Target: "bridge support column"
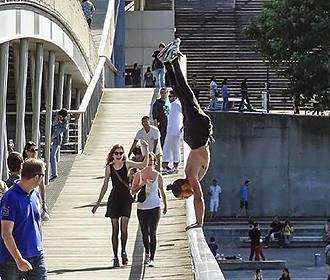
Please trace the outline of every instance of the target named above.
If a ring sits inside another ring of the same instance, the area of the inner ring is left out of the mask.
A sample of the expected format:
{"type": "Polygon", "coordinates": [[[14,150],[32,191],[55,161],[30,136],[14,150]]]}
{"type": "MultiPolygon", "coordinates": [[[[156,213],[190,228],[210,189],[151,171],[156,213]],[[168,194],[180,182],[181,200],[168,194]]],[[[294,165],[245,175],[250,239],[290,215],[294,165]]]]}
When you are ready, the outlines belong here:
{"type": "Polygon", "coordinates": [[[9,48],[9,42],[6,42],[0,45],[0,103],[0,133],[1,137],[0,144],[0,179],[7,179],[7,166],[6,162],[7,156],[7,137],[2,137],[6,135],[7,128],[6,123],[6,104],[7,94],[8,72],[9,48]]]}
{"type": "Polygon", "coordinates": [[[56,99],[56,109],[61,109],[63,106],[63,99],[64,81],[64,77],[65,63],[63,62],[59,62],[58,80],[57,94],[56,99]]]}
{"type": "Polygon", "coordinates": [[[44,52],[42,43],[38,43],[36,44],[35,67],[34,87],[33,96],[33,101],[32,108],[33,112],[32,119],[32,141],[36,143],[38,147],[39,146],[40,136],[40,130],[39,126],[40,122],[41,98],[42,79],[43,69],[43,58],[44,52]]]}
{"type": "Polygon", "coordinates": [[[81,89],[77,88],[76,90],[75,103],[75,109],[78,110],[80,106],[81,100],[81,89]]]}
{"type": "Polygon", "coordinates": [[[125,87],[125,76],[124,78],[125,70],[125,1],[123,0],[119,0],[120,2],[119,6],[118,13],[114,43],[114,49],[115,67],[116,67],[118,71],[115,77],[115,87],[125,87]]]}
{"type": "Polygon", "coordinates": [[[28,39],[20,39],[19,58],[19,69],[18,86],[17,105],[16,128],[16,142],[15,147],[18,152],[22,153],[24,148],[25,142],[25,116],[26,94],[27,75],[28,61],[28,39]]]}
{"type": "Polygon", "coordinates": [[[51,137],[52,116],[53,104],[54,85],[55,65],[55,53],[52,51],[49,52],[48,67],[47,89],[46,94],[46,113],[45,136],[45,145],[44,160],[46,164],[45,180],[45,184],[48,185],[49,184],[50,164],[50,159],[51,137]]]}
{"type": "MultiPolygon", "coordinates": [[[[67,75],[66,82],[65,94],[64,101],[64,108],[66,108],[68,110],[72,109],[71,108],[72,87],[72,77],[71,75],[67,75]]],[[[68,143],[69,141],[69,129],[64,132],[63,142],[65,143],[68,143]]],[[[70,115],[68,115],[68,119],[70,123],[70,115]]],[[[59,159],[59,154],[58,156],[58,161],[59,159]]]]}

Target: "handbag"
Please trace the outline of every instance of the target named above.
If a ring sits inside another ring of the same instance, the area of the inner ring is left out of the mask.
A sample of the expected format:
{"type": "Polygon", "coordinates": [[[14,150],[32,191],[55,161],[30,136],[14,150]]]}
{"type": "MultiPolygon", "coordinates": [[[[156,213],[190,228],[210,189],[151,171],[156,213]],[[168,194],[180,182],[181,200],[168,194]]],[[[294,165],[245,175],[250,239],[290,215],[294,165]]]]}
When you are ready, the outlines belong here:
{"type": "MultiPolygon", "coordinates": [[[[137,201],[141,203],[143,203],[146,199],[146,185],[143,185],[137,195],[137,201]]],[[[142,181],[142,175],[140,172],[140,185],[142,181]]]]}
{"type": "Polygon", "coordinates": [[[128,184],[123,180],[115,168],[112,168],[112,169],[116,175],[119,181],[129,190],[130,199],[131,201],[129,202],[133,203],[135,200],[134,196],[131,195],[130,188],[128,184]]]}

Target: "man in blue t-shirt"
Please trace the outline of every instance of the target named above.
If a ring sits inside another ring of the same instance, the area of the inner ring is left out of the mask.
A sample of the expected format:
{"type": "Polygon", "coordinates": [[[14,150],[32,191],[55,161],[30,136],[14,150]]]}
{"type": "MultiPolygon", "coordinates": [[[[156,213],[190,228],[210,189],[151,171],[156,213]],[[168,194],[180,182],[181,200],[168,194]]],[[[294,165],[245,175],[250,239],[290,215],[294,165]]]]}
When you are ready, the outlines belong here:
{"type": "Polygon", "coordinates": [[[47,274],[43,251],[40,213],[41,207],[38,195],[34,188],[40,184],[45,174],[45,169],[44,164],[41,160],[33,159],[28,159],[23,165],[20,181],[16,181],[13,185],[4,195],[1,201],[0,206],[1,235],[0,242],[0,275],[2,280],[17,280],[21,279],[30,280],[47,280],[47,274]]]}
{"type": "Polygon", "coordinates": [[[250,180],[245,180],[244,184],[240,189],[241,198],[240,203],[240,213],[239,211],[240,215],[244,207],[245,208],[246,216],[249,216],[248,209],[248,195],[249,189],[248,191],[248,186],[250,182],[250,180]]]}

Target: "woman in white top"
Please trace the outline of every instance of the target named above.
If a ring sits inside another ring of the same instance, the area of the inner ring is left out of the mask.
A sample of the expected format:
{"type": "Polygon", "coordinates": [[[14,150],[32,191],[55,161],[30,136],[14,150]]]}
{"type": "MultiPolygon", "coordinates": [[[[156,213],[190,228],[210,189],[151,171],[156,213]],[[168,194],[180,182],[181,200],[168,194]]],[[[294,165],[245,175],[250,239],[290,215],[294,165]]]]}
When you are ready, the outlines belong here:
{"type": "Polygon", "coordinates": [[[155,157],[153,153],[149,153],[149,159],[148,166],[135,174],[132,184],[131,190],[133,194],[137,193],[145,184],[146,199],[142,202],[138,202],[137,207],[137,214],[143,237],[143,242],[145,250],[145,264],[148,264],[150,268],[155,266],[154,259],[156,248],[156,233],[158,224],[160,217],[160,208],[161,204],[159,194],[159,190],[164,205],[163,210],[164,216],[167,212],[167,201],[163,186],[163,179],[160,173],[154,169],[154,165],[155,157]]]}

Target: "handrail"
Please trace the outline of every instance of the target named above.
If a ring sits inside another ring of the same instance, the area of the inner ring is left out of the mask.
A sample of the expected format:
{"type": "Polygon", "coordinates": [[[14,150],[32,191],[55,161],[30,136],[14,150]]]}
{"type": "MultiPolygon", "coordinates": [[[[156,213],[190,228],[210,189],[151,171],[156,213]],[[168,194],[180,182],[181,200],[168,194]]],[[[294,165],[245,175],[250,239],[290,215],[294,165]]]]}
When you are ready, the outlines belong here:
{"type": "Polygon", "coordinates": [[[108,8],[103,28],[102,35],[98,52],[99,56],[99,61],[94,74],[90,83],[87,89],[80,106],[78,110],[83,114],[86,110],[94,91],[97,82],[103,70],[103,67],[107,59],[107,58],[111,57],[113,43],[114,37],[114,33],[112,36],[111,26],[114,30],[115,27],[112,24],[114,16],[115,16],[114,12],[115,8],[115,0],[109,0],[108,8]],[[107,48],[106,42],[111,44],[111,52],[107,54],[104,53],[107,48]],[[109,39],[109,34],[111,35],[109,39]]]}

